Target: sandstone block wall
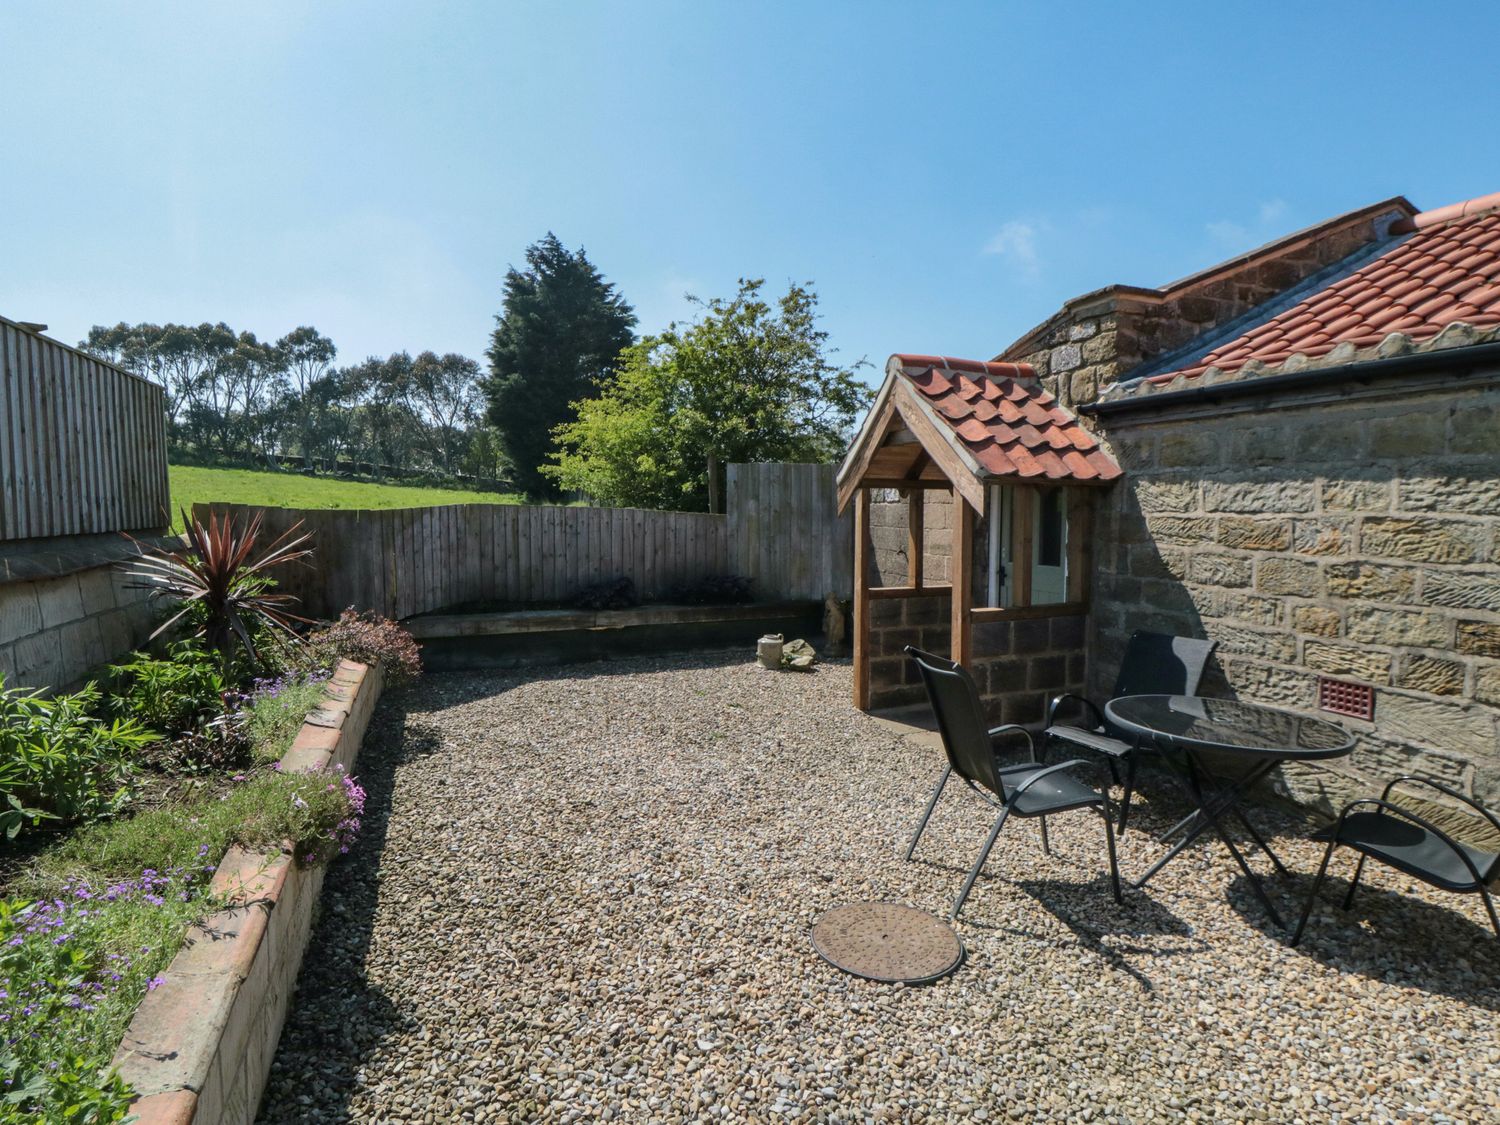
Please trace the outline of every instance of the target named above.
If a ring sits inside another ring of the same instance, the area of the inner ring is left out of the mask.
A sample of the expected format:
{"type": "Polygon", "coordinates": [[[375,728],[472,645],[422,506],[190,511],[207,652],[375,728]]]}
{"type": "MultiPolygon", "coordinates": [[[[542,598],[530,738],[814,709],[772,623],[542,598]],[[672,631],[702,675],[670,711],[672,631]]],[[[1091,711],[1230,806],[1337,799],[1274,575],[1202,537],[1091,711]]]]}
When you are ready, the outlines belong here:
{"type": "MultiPolygon", "coordinates": [[[[904,585],[909,582],[911,571],[907,557],[909,508],[907,499],[894,489],[877,489],[872,492],[870,514],[872,553],[875,570],[872,580],[881,585],[904,585]]],[[[951,578],[952,494],[944,490],[926,490],[923,506],[924,521],[923,554],[924,584],[947,584],[951,578]]]]}
{"type": "MultiPolygon", "coordinates": [[[[34,566],[23,569],[20,575],[0,574],[0,673],[8,687],[59,689],[70,686],[107,661],[116,659],[143,643],[155,627],[156,615],[143,590],[128,588],[128,579],[111,560],[58,574],[36,574],[34,566]]],[[[101,557],[113,560],[121,551],[102,551],[101,557]]]]}
{"type": "MultiPolygon", "coordinates": [[[[970,667],[983,698],[990,723],[1012,722],[1035,725],[1043,721],[1046,701],[1056,694],[1083,690],[1086,668],[1087,617],[1082,614],[974,624],[970,667]]],[[[951,597],[945,595],[871,601],[871,708],[877,710],[926,704],[926,695],[915,667],[901,650],[909,644],[945,657],[950,653],[951,597]]],[[[875,490],[871,505],[873,584],[904,585],[910,581],[907,500],[894,490],[875,490]]],[[[947,491],[928,490],[924,502],[924,584],[945,584],[951,581],[953,498],[947,491]]],[[[974,522],[974,605],[986,604],[988,529],[982,517],[974,522]]]]}
{"type": "Polygon", "coordinates": [[[1333,716],[1360,734],[1357,754],[1335,765],[1336,776],[1299,769],[1290,780],[1299,797],[1333,799],[1406,771],[1431,774],[1500,806],[1500,389],[1493,380],[1469,380],[1469,388],[1350,402],[1326,401],[1197,418],[1118,419],[1104,434],[1128,475],[1103,497],[1096,531],[1091,688],[1106,695],[1130,631],[1152,629],[1216,638],[1220,646],[1204,690],[1314,712],[1319,674],[1375,687],[1374,723],[1333,716]]]}
{"type": "MultiPolygon", "coordinates": [[[[1008,722],[1036,725],[1043,721],[1047,699],[1061,692],[1081,692],[1085,682],[1087,618],[1078,615],[974,624],[973,629],[973,658],[968,665],[984,700],[989,721],[993,724],[1008,722]]],[[[876,710],[926,704],[927,698],[915,667],[902,650],[909,644],[946,657],[949,653],[951,600],[949,596],[875,600],[871,605],[871,708],[876,710]]]]}

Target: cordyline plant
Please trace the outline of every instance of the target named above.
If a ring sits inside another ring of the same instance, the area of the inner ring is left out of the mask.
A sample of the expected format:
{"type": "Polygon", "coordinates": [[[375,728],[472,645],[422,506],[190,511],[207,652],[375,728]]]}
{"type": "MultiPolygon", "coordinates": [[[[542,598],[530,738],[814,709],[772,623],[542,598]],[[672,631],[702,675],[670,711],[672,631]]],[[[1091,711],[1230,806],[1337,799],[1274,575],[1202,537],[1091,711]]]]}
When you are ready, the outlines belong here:
{"type": "Polygon", "coordinates": [[[300,520],[263,550],[258,550],[263,516],[258,511],[243,528],[233,516],[210,513],[207,526],[183,512],[189,549],[151,553],[134,538],[127,535],[144,553],[127,570],[136,581],[129,585],[149,590],[153,598],[164,597],[181,603],[181,607],[151,635],[153,640],[196,609],[203,615],[197,635],[219,656],[227,673],[237,643],[255,665],[261,663],[254,636],[263,629],[297,644],[294,623],[310,621],[289,610],[298,600],[292,595],[271,592],[274,582],[267,571],[311,556],[308,533],[299,534],[300,520]]]}

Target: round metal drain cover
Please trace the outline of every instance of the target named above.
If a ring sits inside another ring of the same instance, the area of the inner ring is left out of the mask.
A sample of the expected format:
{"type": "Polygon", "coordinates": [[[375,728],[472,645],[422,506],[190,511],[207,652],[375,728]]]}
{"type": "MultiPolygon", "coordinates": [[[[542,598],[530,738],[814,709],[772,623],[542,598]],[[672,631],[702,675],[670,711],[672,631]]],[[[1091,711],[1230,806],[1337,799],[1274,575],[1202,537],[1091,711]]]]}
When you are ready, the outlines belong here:
{"type": "Polygon", "coordinates": [[[954,929],[932,914],[895,902],[864,902],[835,907],[820,916],[810,934],[816,951],[833,966],[863,978],[884,982],[927,983],[954,971],[963,959],[964,949],[954,929]]]}

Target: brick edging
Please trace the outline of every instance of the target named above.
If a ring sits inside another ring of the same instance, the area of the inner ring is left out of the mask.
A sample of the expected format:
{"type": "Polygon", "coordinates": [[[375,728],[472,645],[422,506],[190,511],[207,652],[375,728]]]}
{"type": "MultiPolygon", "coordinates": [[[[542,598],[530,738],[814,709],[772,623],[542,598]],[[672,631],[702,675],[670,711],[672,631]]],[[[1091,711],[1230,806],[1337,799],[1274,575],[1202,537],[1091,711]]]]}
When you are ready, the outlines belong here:
{"type": "MultiPolygon", "coordinates": [[[[254,852],[235,846],[221,860],[210,888],[230,905],[191,927],[158,988],[144,995],[112,1063],[137,1093],[131,1108],[138,1125],[249,1125],[255,1118],[308,939],[326,867],[299,868],[288,854],[254,852]]],[[[352,768],[384,681],[380,667],[341,661],[328,685],[324,704],[310,713],[280,765],[285,771],[309,771],[335,764],[352,768]]]]}

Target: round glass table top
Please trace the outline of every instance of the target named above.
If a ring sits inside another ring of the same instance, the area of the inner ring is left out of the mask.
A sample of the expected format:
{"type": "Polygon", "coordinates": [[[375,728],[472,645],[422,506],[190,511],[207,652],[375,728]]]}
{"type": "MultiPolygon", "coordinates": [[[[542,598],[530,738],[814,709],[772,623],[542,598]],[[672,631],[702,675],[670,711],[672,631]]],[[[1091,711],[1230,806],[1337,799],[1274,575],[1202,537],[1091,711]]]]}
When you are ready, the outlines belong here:
{"type": "Polygon", "coordinates": [[[1237,701],[1190,696],[1142,695],[1113,699],[1104,708],[1109,720],[1126,731],[1146,737],[1206,749],[1265,754],[1293,758],[1332,758],[1351,752],[1355,743],[1352,735],[1337,724],[1264,706],[1237,701]]]}

